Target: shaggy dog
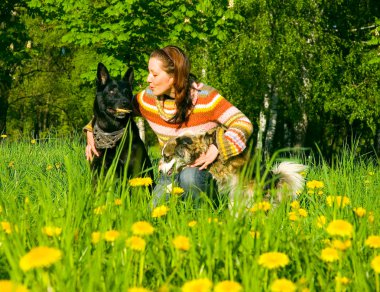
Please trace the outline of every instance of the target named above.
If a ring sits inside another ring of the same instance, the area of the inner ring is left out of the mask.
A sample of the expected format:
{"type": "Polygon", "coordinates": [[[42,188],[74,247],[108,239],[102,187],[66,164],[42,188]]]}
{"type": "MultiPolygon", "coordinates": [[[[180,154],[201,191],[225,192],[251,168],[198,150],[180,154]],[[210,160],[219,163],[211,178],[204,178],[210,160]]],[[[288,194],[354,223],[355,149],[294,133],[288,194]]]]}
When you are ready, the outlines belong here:
{"type": "Polygon", "coordinates": [[[132,117],[132,97],[133,99],[132,87],[134,76],[133,69],[129,68],[121,80],[115,80],[111,79],[107,69],[102,63],[99,62],[97,72],[97,90],[93,110],[94,115],[92,123],[96,149],[101,153],[99,157],[95,156],[92,162],[92,169],[99,174],[103,168],[105,172],[109,170],[115,158],[116,160],[116,170],[119,176],[125,172],[128,177],[150,176],[153,180],[153,172],[151,162],[144,144],[139,135],[139,131],[132,117]]]}
{"type": "MultiPolygon", "coordinates": [[[[219,128],[216,128],[205,133],[197,135],[187,134],[169,140],[164,146],[162,150],[162,158],[159,165],[160,171],[169,175],[174,172],[179,172],[185,167],[192,164],[201,154],[206,152],[209,147],[215,140],[215,135],[219,128]]],[[[240,154],[231,158],[226,161],[222,161],[220,156],[210,165],[208,169],[217,183],[219,191],[227,191],[229,194],[231,207],[236,197],[241,192],[246,199],[253,198],[255,183],[254,175],[250,175],[247,181],[241,182],[241,174],[246,171],[251,159],[250,160],[249,150],[245,150],[240,154]],[[238,187],[243,184],[243,188],[238,187]]],[[[297,192],[303,189],[305,180],[300,173],[306,170],[306,166],[293,162],[281,162],[268,171],[266,176],[267,180],[272,180],[272,184],[267,183],[263,188],[268,190],[273,184],[275,191],[275,196],[274,201],[282,201],[284,197],[289,195],[295,200],[297,192]]]]}

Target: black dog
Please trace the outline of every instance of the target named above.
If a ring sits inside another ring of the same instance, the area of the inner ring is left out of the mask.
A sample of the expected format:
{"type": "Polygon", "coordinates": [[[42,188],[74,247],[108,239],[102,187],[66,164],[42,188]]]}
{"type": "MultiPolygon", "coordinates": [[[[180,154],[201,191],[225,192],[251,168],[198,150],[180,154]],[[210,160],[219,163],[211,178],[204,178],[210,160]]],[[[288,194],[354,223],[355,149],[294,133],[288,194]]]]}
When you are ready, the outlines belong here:
{"type": "Polygon", "coordinates": [[[153,179],[153,172],[151,162],[144,144],[139,135],[139,131],[132,117],[132,100],[133,96],[132,89],[134,77],[133,69],[129,68],[121,80],[112,80],[106,67],[99,62],[97,72],[97,90],[93,108],[94,116],[92,123],[96,149],[97,149],[100,155],[99,157],[95,156],[92,162],[92,169],[101,174],[102,166],[105,173],[109,170],[114,159],[117,158],[116,167],[117,174],[120,176],[124,173],[130,178],[148,176],[153,179]]]}

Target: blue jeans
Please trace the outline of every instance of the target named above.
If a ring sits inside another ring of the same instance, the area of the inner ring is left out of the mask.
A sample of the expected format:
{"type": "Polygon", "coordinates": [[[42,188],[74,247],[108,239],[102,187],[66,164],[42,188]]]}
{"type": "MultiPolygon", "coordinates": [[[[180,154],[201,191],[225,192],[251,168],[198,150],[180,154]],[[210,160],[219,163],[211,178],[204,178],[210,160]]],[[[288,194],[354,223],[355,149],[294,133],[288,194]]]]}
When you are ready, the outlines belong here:
{"type": "Polygon", "coordinates": [[[179,186],[185,191],[182,197],[184,200],[190,197],[194,200],[198,200],[200,197],[200,193],[209,191],[212,184],[213,179],[211,174],[206,170],[200,170],[196,167],[185,167],[180,173],[170,176],[162,174],[159,178],[153,191],[153,207],[157,206],[168,201],[171,195],[167,187],[171,185],[172,187],[179,186]]]}

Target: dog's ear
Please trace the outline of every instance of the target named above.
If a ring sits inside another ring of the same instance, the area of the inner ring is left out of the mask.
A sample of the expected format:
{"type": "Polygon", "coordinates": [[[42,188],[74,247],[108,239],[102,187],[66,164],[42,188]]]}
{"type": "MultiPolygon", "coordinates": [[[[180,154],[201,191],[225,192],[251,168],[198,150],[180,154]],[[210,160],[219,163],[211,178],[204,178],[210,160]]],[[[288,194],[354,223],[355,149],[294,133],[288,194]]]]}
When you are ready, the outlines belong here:
{"type": "Polygon", "coordinates": [[[97,83],[98,87],[104,87],[110,79],[110,76],[108,71],[105,65],[101,63],[98,63],[97,74],[97,83]]]}
{"type": "Polygon", "coordinates": [[[189,145],[193,144],[193,140],[189,137],[187,136],[184,136],[176,138],[177,144],[188,145],[189,145]]]}
{"type": "Polygon", "coordinates": [[[123,78],[123,80],[130,86],[131,92],[133,89],[134,75],[134,71],[132,67],[130,67],[126,72],[123,78]]]}

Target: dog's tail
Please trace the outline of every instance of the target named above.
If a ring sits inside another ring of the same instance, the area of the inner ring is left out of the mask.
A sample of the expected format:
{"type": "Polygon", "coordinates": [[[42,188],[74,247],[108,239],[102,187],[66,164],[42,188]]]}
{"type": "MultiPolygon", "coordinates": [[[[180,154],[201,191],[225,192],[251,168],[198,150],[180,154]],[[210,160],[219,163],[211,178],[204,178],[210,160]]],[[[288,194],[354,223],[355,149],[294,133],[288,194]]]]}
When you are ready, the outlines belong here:
{"type": "Polygon", "coordinates": [[[299,192],[303,190],[305,183],[305,178],[302,172],[305,172],[307,168],[305,165],[293,162],[282,162],[272,167],[272,174],[278,177],[278,182],[276,183],[277,195],[280,202],[286,194],[290,194],[293,199],[296,199],[299,192]]]}

